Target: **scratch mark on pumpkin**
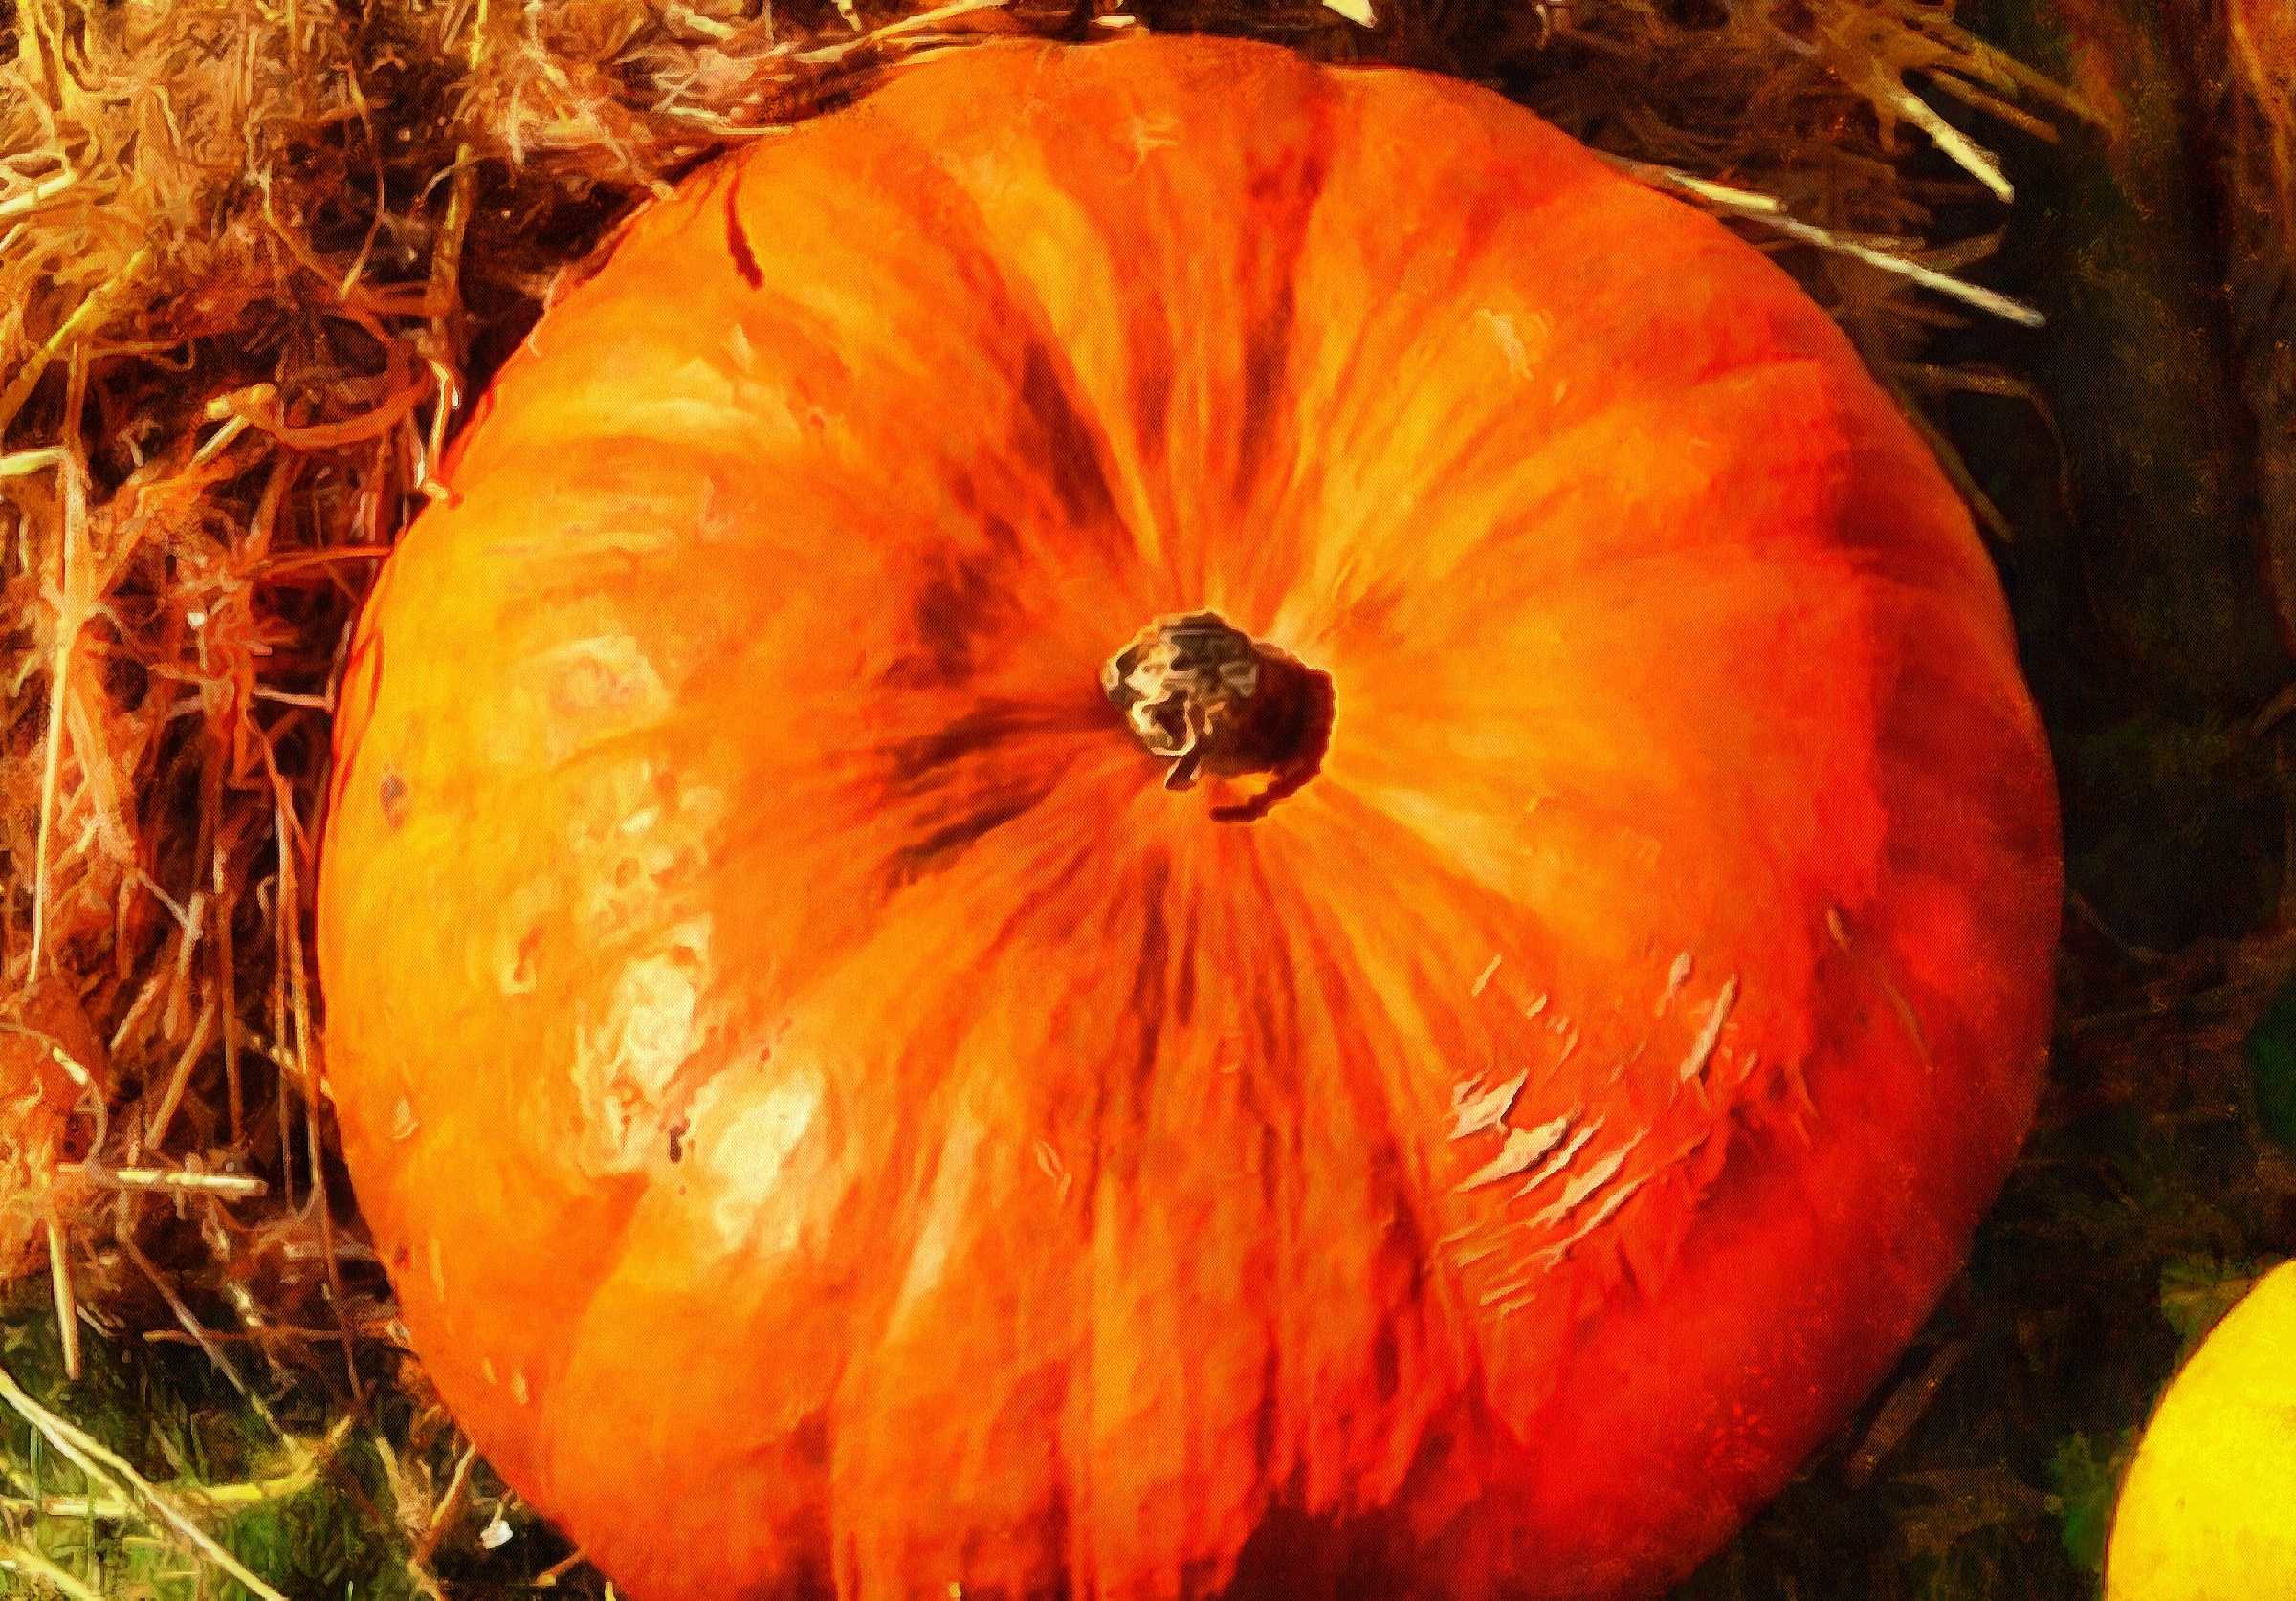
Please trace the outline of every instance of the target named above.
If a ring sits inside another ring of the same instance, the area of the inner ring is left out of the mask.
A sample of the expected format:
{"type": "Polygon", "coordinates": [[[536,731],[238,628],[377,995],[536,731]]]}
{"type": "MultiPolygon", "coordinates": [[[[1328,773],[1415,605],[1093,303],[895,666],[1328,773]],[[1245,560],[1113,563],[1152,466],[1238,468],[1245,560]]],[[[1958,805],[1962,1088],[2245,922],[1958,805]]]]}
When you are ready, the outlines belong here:
{"type": "Polygon", "coordinates": [[[1541,992],[1524,1007],[1523,1016],[1529,1020],[1535,1020],[1547,1007],[1551,998],[1546,992],[1541,992]]]}
{"type": "Polygon", "coordinates": [[[1678,998],[1692,975],[1695,961],[1690,952],[1685,951],[1678,954],[1670,967],[1665,988],[1653,1009],[1653,1016],[1663,1016],[1678,998]]]}
{"type": "Polygon", "coordinates": [[[1613,1190],[1599,1208],[1569,1236],[1541,1251],[1536,1259],[1544,1268],[1550,1268],[1560,1263],[1574,1248],[1608,1221],[1654,1174],[1645,1172],[1613,1190]]]}
{"type": "Polygon", "coordinates": [[[1039,1139],[1034,1145],[1034,1153],[1038,1169],[1055,1183],[1060,1199],[1065,1203],[1071,1193],[1074,1178],[1049,1139],[1039,1139]]]}
{"type": "Polygon", "coordinates": [[[1502,1150],[1484,1166],[1461,1183],[1458,1190],[1462,1194],[1502,1181],[1521,1173],[1556,1148],[1568,1129],[1572,1114],[1566,1113],[1533,1129],[1509,1129],[1502,1150]]]}
{"type": "Polygon", "coordinates": [[[1643,1134],[1637,1134],[1567,1183],[1556,1200],[1529,1221],[1529,1226],[1536,1231],[1557,1227],[1588,1198],[1618,1175],[1632,1151],[1642,1142],[1643,1134]]]}
{"type": "Polygon", "coordinates": [[[1473,982],[1470,991],[1470,997],[1481,998],[1501,965],[1504,954],[1494,954],[1473,982]]]}
{"type": "Polygon", "coordinates": [[[1514,317],[1486,308],[1477,313],[1478,319],[1489,328],[1502,355],[1512,378],[1518,381],[1528,379],[1532,373],[1532,365],[1528,350],[1514,317]]]}
{"type": "Polygon", "coordinates": [[[446,1294],[446,1283],[442,1242],[434,1237],[429,1243],[427,1257],[427,1268],[434,1298],[443,1304],[446,1294]]]}
{"type": "Polygon", "coordinates": [[[1647,1051],[1649,1041],[1645,1038],[1638,1042],[1632,1051],[1616,1062],[1607,1076],[1607,1082],[1614,1086],[1621,1084],[1628,1072],[1643,1057],[1647,1051]]]}
{"type": "Polygon", "coordinates": [[[1570,1164],[1603,1127],[1603,1120],[1598,1119],[1574,1136],[1563,1148],[1554,1153],[1512,1195],[1516,1199],[1526,1198],[1558,1174],[1567,1170],[1570,1164]]]}
{"type": "MultiPolygon", "coordinates": [[[[1534,1289],[1537,1283],[1536,1276],[1514,1279],[1493,1286],[1478,1298],[1478,1305],[1487,1307],[1500,1302],[1522,1296],[1525,1291],[1534,1289]]],[[[1502,1315],[1509,1310],[1513,1307],[1502,1307],[1502,1315]]]]}
{"type": "Polygon", "coordinates": [[[420,1124],[409,1100],[402,1096],[395,1108],[391,1134],[392,1140],[402,1142],[412,1137],[419,1129],[420,1124]]]}
{"type": "Polygon", "coordinates": [[[1525,1292],[1514,1297],[1496,1306],[1494,1316],[1501,1320],[1534,1304],[1542,1286],[1541,1283],[1534,1281],[1525,1285],[1525,1292]]]}
{"type": "Polygon", "coordinates": [[[1723,986],[1708,1014],[1700,1032],[1681,1065],[1679,1082],[1687,1083],[1702,1074],[1716,1049],[1722,1029],[1735,1004],[1739,992],[1740,982],[1737,975],[1733,974],[1723,986]]]}
{"type": "Polygon", "coordinates": [[[1133,117],[1126,132],[1134,156],[1133,173],[1137,174],[1151,154],[1160,150],[1179,147],[1181,126],[1178,120],[1168,115],[1152,116],[1142,114],[1133,117]]]}
{"type": "Polygon", "coordinates": [[[1927,1072],[1934,1074],[1935,1064],[1917,1016],[1898,986],[1886,964],[1856,947],[1847,930],[1840,907],[1829,907],[1826,915],[1828,931],[1837,946],[1871,973],[1898,1018],[1927,1072]]]}
{"type": "Polygon", "coordinates": [[[531,1393],[527,1377],[522,1368],[514,1368],[512,1374],[510,1388],[514,1402],[521,1407],[531,1402],[531,1393]]]}
{"type": "Polygon", "coordinates": [[[1462,1270],[1489,1259],[1500,1250],[1505,1241],[1495,1239],[1470,1250],[1458,1252],[1453,1258],[1454,1265],[1462,1270]]]}
{"type": "MultiPolygon", "coordinates": [[[[1467,1094],[1453,1105],[1454,1122],[1448,1136],[1453,1141],[1500,1127],[1529,1077],[1527,1069],[1490,1091],[1479,1094],[1467,1094]]],[[[1461,1090],[1466,1091],[1469,1087],[1462,1084],[1461,1090]]]]}

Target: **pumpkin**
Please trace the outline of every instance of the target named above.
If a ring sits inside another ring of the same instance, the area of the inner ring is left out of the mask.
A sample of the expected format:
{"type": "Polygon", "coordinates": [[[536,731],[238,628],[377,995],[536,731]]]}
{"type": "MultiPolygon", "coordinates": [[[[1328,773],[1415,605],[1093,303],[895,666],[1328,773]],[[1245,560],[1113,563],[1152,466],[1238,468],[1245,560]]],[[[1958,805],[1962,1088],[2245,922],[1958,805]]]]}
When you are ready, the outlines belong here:
{"type": "Polygon", "coordinates": [[[706,169],[640,217],[497,375],[428,508],[386,564],[346,655],[318,916],[333,1095],[363,1207],[438,1389],[500,1472],[640,1600],[707,1596],[1611,1596],[1651,1590],[1724,1539],[1882,1375],[1949,1279],[2027,1127],[2044,1046],[2060,871],[2051,776],[1993,572],[1957,498],[1828,318],[1756,252],[1490,93],[1407,72],[1323,69],[1260,45],[1149,37],[1091,47],[989,44],[919,65],[856,104],[706,169]]]}
{"type": "Polygon", "coordinates": [[[2287,1262],[2265,1274],[2207,1336],[2170,1385],[2146,1429],[2117,1498],[2108,1551],[2107,1601],[2284,1601],[2296,1591],[2296,1262],[2287,1262]]]}

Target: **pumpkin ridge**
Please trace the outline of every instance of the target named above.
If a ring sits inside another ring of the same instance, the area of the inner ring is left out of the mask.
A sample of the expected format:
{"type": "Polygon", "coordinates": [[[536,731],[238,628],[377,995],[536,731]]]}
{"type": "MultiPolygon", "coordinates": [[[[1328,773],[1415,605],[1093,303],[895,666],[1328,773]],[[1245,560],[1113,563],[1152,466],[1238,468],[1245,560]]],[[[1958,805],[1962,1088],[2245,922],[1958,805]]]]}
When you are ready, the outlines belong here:
{"type": "MultiPolygon", "coordinates": [[[[1652,410],[1717,402],[1736,385],[1757,380],[1775,382],[1827,370],[1816,358],[1761,351],[1719,366],[1678,389],[1624,404],[1548,432],[1499,474],[1482,472],[1477,455],[1522,424],[1504,408],[1491,412],[1445,463],[1396,491],[1395,499],[1406,505],[1441,501],[1468,487],[1477,492],[1438,521],[1417,521],[1409,549],[1394,553],[1414,588],[1491,581],[1483,570],[1495,566],[1508,593],[1522,596],[1527,609],[1546,596],[1621,566],[1683,557],[1707,548],[1742,549],[1745,536],[1733,526],[1717,527],[1693,543],[1652,548],[1644,525],[1599,544],[1568,547],[1565,560],[1539,550],[1539,536],[1558,522],[1575,525],[1586,515],[1580,508],[1611,493],[1585,478],[1580,463],[1613,453],[1623,436],[1635,448],[1664,450],[1674,447],[1676,431],[1645,421],[1652,410]],[[1486,502],[1510,508],[1505,515],[1485,519],[1468,515],[1468,509],[1486,502]]],[[[1336,593],[1326,603],[1335,610],[1360,603],[1372,583],[1399,586],[1402,575],[1378,572],[1386,563],[1364,561],[1346,576],[1361,586],[1352,598],[1336,593]]],[[[1777,454],[1775,440],[1765,440],[1748,455],[1767,467],[1777,454]]],[[[1383,553],[1389,548],[1373,532],[1371,541],[1383,553]]]]}
{"type": "Polygon", "coordinates": [[[1017,347],[1014,418],[1027,426],[1011,431],[1018,457],[1047,474],[1071,533],[1115,535],[1107,548],[1128,554],[1142,547],[1132,523],[1141,509],[1123,509],[1115,486],[1125,476],[1115,469],[1115,443],[1090,402],[1081,396],[1074,362],[1041,294],[1007,269],[998,254],[999,237],[977,198],[919,127],[887,118],[879,123],[887,143],[902,157],[902,169],[928,192],[923,203],[939,224],[929,236],[974,297],[984,327],[1017,347]]]}
{"type": "MultiPolygon", "coordinates": [[[[1403,1429],[1397,1437],[1394,1486],[1402,1485],[1410,1464],[1428,1447],[1431,1423],[1471,1394],[1471,1377],[1481,1364],[1480,1331],[1461,1316],[1467,1304],[1462,1287],[1433,1246],[1440,1231],[1423,1140],[1406,1121],[1412,1097],[1364,1028],[1350,1027],[1327,1093],[1344,1096],[1354,1127],[1365,1135],[1366,1166],[1393,1176],[1383,1187],[1394,1208],[1389,1236],[1363,1265],[1375,1270],[1383,1257],[1407,1267],[1412,1292],[1398,1305],[1380,1308],[1375,1339],[1375,1392],[1378,1404],[1403,1429]],[[1399,1320],[1416,1327],[1414,1382],[1404,1384],[1397,1330],[1399,1320]],[[1376,1375],[1383,1350],[1398,1366],[1391,1384],[1376,1375]],[[1445,1328],[1453,1330],[1453,1349],[1445,1349],[1445,1328]],[[1441,1291],[1429,1285],[1440,1275],[1448,1281],[1441,1291]]],[[[1293,937],[1277,942],[1287,967],[1280,992],[1292,1008],[1293,1039],[1305,974],[1329,1017],[1346,1017],[1352,1008],[1336,976],[1344,970],[1329,907],[1295,891],[1284,919],[1293,937]]],[[[1379,1504],[1379,1491],[1359,1482],[1346,1485],[1342,1500],[1352,1511],[1379,1504]]],[[[1252,866],[1272,908],[1280,891],[1257,854],[1252,866]]],[[[1314,1296],[1293,1291],[1282,1302],[1304,1322],[1314,1296]]],[[[1294,1125],[1294,1173],[1306,1173],[1302,1120],[1294,1125]]],[[[1301,1242],[1308,1239],[1304,1203],[1293,1219],[1301,1242]]],[[[1300,1254],[1297,1241],[1285,1259],[1297,1278],[1300,1254]]],[[[1306,1336],[1294,1330],[1290,1349],[1305,1349],[1306,1336]]],[[[1314,1091],[1302,1083],[1301,1098],[1314,1091]]]]}
{"type": "MultiPolygon", "coordinates": [[[[1294,132],[1280,159],[1248,177],[1247,200],[1260,214],[1247,231],[1251,251],[1246,275],[1262,265],[1274,278],[1273,299],[1244,333],[1240,356],[1234,470],[1228,499],[1238,515],[1247,515],[1268,475],[1280,421],[1296,420],[1292,375],[1297,357],[1298,305],[1295,265],[1312,235],[1329,187],[1343,93],[1335,80],[1317,74],[1286,113],[1294,132]],[[1283,182],[1295,171],[1296,183],[1283,182]]],[[[1196,540],[1200,559],[1195,591],[1209,590],[1209,538],[1196,540]]],[[[1285,466],[1296,472],[1297,450],[1285,466]]]]}

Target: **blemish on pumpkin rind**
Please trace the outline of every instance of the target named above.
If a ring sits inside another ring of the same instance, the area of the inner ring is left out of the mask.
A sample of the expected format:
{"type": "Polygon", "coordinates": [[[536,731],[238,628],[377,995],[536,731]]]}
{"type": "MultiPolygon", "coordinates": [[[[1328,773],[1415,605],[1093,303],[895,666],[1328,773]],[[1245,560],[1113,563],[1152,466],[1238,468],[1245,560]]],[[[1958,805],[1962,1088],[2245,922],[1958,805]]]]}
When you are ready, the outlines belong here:
{"type": "Polygon", "coordinates": [[[497,987],[505,996],[531,993],[537,985],[536,959],[545,933],[545,928],[538,923],[520,935],[510,951],[508,960],[502,963],[497,976],[497,987]]]}
{"type": "Polygon", "coordinates": [[[763,284],[763,274],[739,213],[740,184],[729,184],[725,190],[723,206],[726,245],[737,273],[750,289],[761,289],[763,284]]]}
{"type": "Polygon", "coordinates": [[[406,779],[394,769],[386,767],[381,775],[377,787],[378,801],[386,822],[394,829],[403,826],[408,814],[409,787],[406,779]]]}
{"type": "Polygon", "coordinates": [[[915,798],[949,783],[948,771],[1012,739],[1087,725],[1082,719],[1087,713],[1095,723],[1109,719],[1105,703],[1095,692],[1088,703],[1080,695],[1076,718],[1048,716],[1044,709],[1006,702],[984,704],[930,735],[904,739],[879,748],[875,754],[884,770],[882,781],[888,799],[915,798]]]}

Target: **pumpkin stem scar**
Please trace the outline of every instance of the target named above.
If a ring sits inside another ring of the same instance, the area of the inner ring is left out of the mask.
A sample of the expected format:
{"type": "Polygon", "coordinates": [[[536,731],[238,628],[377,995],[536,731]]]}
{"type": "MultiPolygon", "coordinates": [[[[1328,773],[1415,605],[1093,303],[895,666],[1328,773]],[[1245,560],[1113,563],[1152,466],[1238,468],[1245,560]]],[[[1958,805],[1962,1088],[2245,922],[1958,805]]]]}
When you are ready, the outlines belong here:
{"type": "Polygon", "coordinates": [[[1333,692],[1329,675],[1310,669],[1287,653],[1254,640],[1209,610],[1159,619],[1143,629],[1101,669],[1102,690],[1149,754],[1171,759],[1164,787],[1176,791],[1190,789],[1204,773],[1236,779],[1264,774],[1273,779],[1248,803],[1213,808],[1216,821],[1255,821],[1278,800],[1297,791],[1320,767],[1332,726],[1333,692]]]}

